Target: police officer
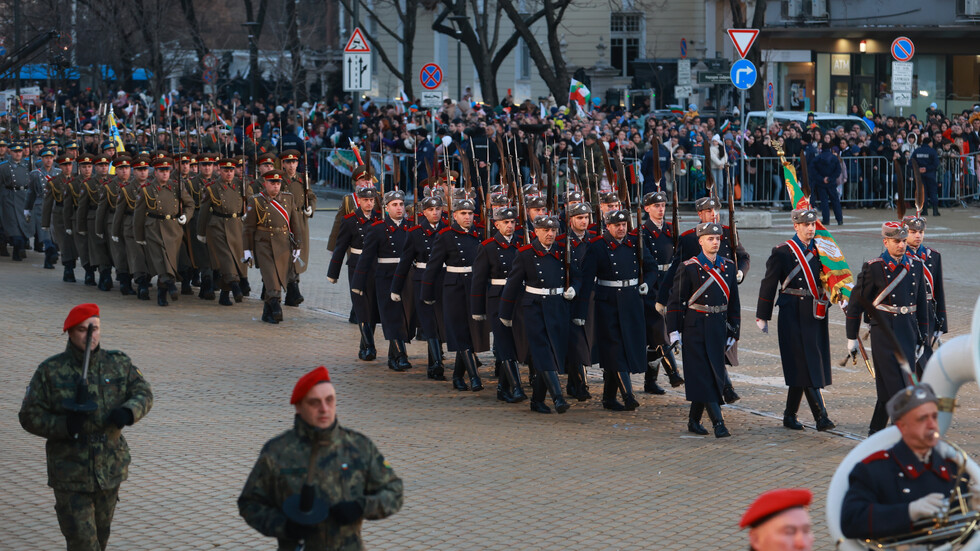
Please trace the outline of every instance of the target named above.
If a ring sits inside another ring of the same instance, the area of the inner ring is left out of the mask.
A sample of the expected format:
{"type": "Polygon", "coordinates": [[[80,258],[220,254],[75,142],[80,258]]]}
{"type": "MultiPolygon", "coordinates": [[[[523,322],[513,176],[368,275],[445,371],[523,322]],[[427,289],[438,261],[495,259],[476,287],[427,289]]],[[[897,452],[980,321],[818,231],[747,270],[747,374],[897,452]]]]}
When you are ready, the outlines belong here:
{"type": "Polygon", "coordinates": [[[832,204],[838,226],[843,225],[843,220],[840,199],[837,189],[837,180],[841,173],[841,164],[840,159],[833,151],[829,132],[824,138],[819,154],[813,158],[809,172],[811,180],[816,183],[814,193],[820,200],[822,212],[822,223],[828,226],[830,217],[830,208],[832,204]]]}
{"type": "MultiPolygon", "coordinates": [[[[597,349],[595,345],[595,304],[592,298],[580,295],[579,299],[588,305],[582,326],[569,317],[569,344],[565,369],[567,376],[566,392],[580,402],[591,399],[586,372],[586,366],[590,366],[597,362],[597,349]]],[[[571,261],[575,269],[581,271],[590,242],[596,237],[596,233],[588,229],[592,215],[592,208],[588,203],[580,202],[567,206],[568,232],[557,239],[571,249],[571,261]]]]}
{"type": "Polygon", "coordinates": [[[75,282],[74,269],[77,258],[77,254],[72,237],[67,234],[62,211],[66,200],[71,200],[68,185],[73,176],[72,171],[73,160],[67,155],[63,155],[56,160],[62,172],[50,180],[47,186],[48,192],[44,197],[44,202],[40,221],[42,228],[47,228],[60,254],[63,267],[63,282],[75,282]]]}
{"type": "Polygon", "coordinates": [[[403,486],[390,465],[368,437],[339,425],[336,412],[336,390],[325,367],[320,366],[300,378],[294,388],[289,402],[296,408],[293,428],[268,441],[263,447],[238,499],[239,513],[249,525],[265,536],[277,538],[280,550],[302,548],[312,550],[359,550],[364,548],[361,532],[362,521],[385,518],[399,511],[403,501],[403,486]]]}
{"type": "Polygon", "coordinates": [[[27,245],[27,241],[31,234],[30,224],[23,215],[24,211],[31,207],[26,202],[29,188],[31,167],[29,161],[24,158],[24,147],[19,143],[14,143],[9,149],[10,160],[0,166],[0,222],[3,228],[3,232],[12,245],[12,260],[21,261],[26,258],[25,250],[27,245]]]}
{"type": "Polygon", "coordinates": [[[115,176],[106,180],[95,217],[95,230],[99,233],[99,237],[106,241],[111,257],[112,264],[116,267],[117,280],[120,284],[120,291],[123,296],[136,295],[136,291],[132,287],[132,277],[125,243],[117,239],[113,239],[112,224],[116,209],[122,207],[121,190],[129,184],[132,173],[131,162],[130,158],[124,154],[114,158],[115,176]]]}
{"type": "Polygon", "coordinates": [[[920,146],[912,152],[912,158],[914,158],[918,166],[918,170],[925,188],[928,201],[926,210],[931,203],[934,216],[942,216],[938,210],[938,185],[936,177],[937,170],[939,166],[939,162],[937,153],[933,147],[933,141],[931,137],[927,136],[922,139],[920,146]]]}
{"type": "Polygon", "coordinates": [[[708,432],[701,424],[702,413],[707,410],[716,438],[730,436],[720,408],[726,378],[724,365],[726,349],[734,345],[739,336],[740,322],[740,306],[735,263],[719,254],[723,232],[721,225],[713,222],[703,222],[695,228],[703,251],[696,256],[685,261],[677,271],[667,307],[666,322],[672,344],[680,342],[686,377],[685,388],[686,399],[691,402],[688,431],[705,436],[708,432]]]}
{"type": "Polygon", "coordinates": [[[132,163],[133,178],[131,182],[119,182],[119,203],[112,219],[111,240],[116,243],[121,243],[125,246],[128,265],[128,271],[137,285],[137,298],[141,300],[149,300],[150,266],[146,257],[146,250],[144,246],[136,242],[134,219],[135,210],[140,203],[144,201],[143,188],[149,184],[149,167],[150,161],[148,157],[142,156],[135,159],[132,163]]]}
{"type": "MultiPolygon", "coordinates": [[[[879,311],[878,319],[885,323],[896,338],[906,359],[913,362],[917,345],[924,345],[929,324],[925,280],[922,264],[911,260],[906,254],[908,232],[901,222],[885,222],[880,229],[885,250],[880,256],[864,263],[853,288],[846,312],[846,333],[848,340],[848,351],[856,354],[859,344],[857,340],[862,319],[871,316],[856,297],[862,296],[879,311]]],[[[883,328],[872,318],[870,331],[873,362],[875,366],[877,401],[869,429],[870,435],[884,428],[887,422],[886,402],[911,382],[910,378],[900,367],[883,328]]]]}
{"type": "Polygon", "coordinates": [[[784,381],[789,388],[782,426],[795,430],[803,430],[803,426],[797,419],[797,412],[803,396],[807,398],[819,431],[831,430],[835,425],[828,416],[821,392],[822,388],[831,384],[829,331],[827,312],[830,304],[821,277],[820,253],[813,240],[816,228],[817,212],[809,207],[792,211],[795,236],[773,248],[766,266],[766,273],[761,283],[756,316],[756,324],[763,333],[768,333],[768,325],[774,306],[779,306],[778,338],[784,381]]]}
{"type": "Polygon", "coordinates": [[[241,286],[241,278],[247,276],[247,267],[241,260],[244,254],[242,217],[245,211],[244,188],[245,182],[234,178],[234,170],[235,162],[231,159],[223,159],[218,164],[221,177],[216,181],[201,182],[199,212],[195,229],[196,241],[207,245],[209,261],[206,265],[217,267],[222,279],[219,304],[229,306],[233,305],[229,293],[236,303],[243,300],[244,292],[241,286]]]}
{"type": "Polygon", "coordinates": [[[81,303],[70,311],[63,325],[63,331],[69,334],[65,351],[42,362],[33,375],[19,413],[20,425],[29,432],[46,439],[48,484],[54,491],[57,517],[69,551],[92,551],[106,549],[120,484],[127,479],[131,453],[121,430],[143,418],[152,407],[153,398],[151,388],[140,371],[123,352],[103,349],[100,345],[101,325],[98,305],[81,303]]]}
{"type": "Polygon", "coordinates": [[[948,332],[945,297],[943,281],[941,254],[936,250],[922,244],[926,228],[926,219],[916,215],[904,217],[903,222],[908,232],[906,254],[911,257],[922,265],[926,288],[926,296],[928,304],[929,327],[925,334],[927,341],[920,356],[916,358],[916,369],[917,375],[921,376],[932,354],[934,344],[938,341],[941,335],[948,332]]]}
{"type": "Polygon", "coordinates": [[[243,252],[242,262],[247,263],[253,260],[258,266],[262,277],[264,292],[262,298],[264,306],[261,320],[269,323],[276,324],[282,321],[281,297],[283,288],[286,284],[290,262],[299,257],[299,251],[293,247],[305,245],[290,238],[294,198],[291,194],[281,189],[284,174],[277,170],[271,170],[263,174],[263,192],[250,196],[244,221],[243,252]]]}
{"type": "Polygon", "coordinates": [[[32,232],[36,241],[40,240],[44,245],[45,258],[43,268],[48,269],[54,269],[58,254],[57,246],[52,238],[49,227],[41,224],[43,216],[43,209],[45,198],[48,193],[48,187],[53,179],[61,173],[61,169],[54,166],[55,152],[51,149],[43,149],[41,153],[41,163],[39,167],[31,172],[29,189],[26,201],[27,208],[23,213],[33,227],[32,232]]]}

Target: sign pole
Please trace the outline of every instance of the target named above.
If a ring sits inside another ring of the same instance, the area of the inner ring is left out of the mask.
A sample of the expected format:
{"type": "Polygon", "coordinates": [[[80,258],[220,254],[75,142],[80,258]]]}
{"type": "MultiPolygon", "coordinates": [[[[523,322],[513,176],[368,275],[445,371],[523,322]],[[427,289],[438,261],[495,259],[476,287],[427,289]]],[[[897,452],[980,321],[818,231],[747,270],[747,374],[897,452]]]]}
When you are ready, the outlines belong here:
{"type": "MultiPolygon", "coordinates": [[[[740,89],[740,115],[741,120],[740,127],[741,140],[742,160],[740,164],[740,184],[742,185],[743,189],[740,200],[740,204],[744,209],[745,203],[745,192],[744,188],[746,187],[745,176],[746,161],[747,157],[745,153],[745,142],[744,138],[746,129],[745,98],[745,89],[740,89]]],[[[729,221],[729,225],[731,225],[733,221],[729,221]]]]}

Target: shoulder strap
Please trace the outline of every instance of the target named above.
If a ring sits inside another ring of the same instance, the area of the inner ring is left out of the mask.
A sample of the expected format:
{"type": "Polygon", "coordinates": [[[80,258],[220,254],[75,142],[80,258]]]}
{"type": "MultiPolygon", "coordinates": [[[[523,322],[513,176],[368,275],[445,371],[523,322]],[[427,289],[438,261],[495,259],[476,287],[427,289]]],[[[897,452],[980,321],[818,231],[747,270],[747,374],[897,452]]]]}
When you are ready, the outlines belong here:
{"type": "Polygon", "coordinates": [[[889,285],[885,287],[873,301],[873,305],[876,307],[882,303],[908,274],[908,270],[905,266],[900,264],[902,268],[898,275],[893,279],[889,285]]]}
{"type": "Polygon", "coordinates": [[[819,293],[816,283],[816,279],[808,262],[813,258],[813,254],[809,250],[805,256],[802,250],[796,242],[791,239],[786,242],[792,252],[796,258],[797,264],[784,281],[781,288],[786,289],[794,276],[801,271],[803,271],[807,285],[813,297],[820,299],[822,296],[822,292],[819,293]]]}

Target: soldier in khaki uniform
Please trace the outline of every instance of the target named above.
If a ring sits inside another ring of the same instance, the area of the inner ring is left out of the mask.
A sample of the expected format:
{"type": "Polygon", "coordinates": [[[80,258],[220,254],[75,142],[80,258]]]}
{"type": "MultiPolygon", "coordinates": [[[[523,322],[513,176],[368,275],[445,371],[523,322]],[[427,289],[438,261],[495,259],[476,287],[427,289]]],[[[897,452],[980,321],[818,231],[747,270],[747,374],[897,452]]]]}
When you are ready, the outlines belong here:
{"type": "Polygon", "coordinates": [[[113,288],[111,275],[112,259],[102,231],[96,227],[96,215],[98,205],[104,193],[106,184],[110,178],[108,173],[111,163],[110,158],[106,155],[101,155],[95,158],[95,174],[82,182],[82,189],[75,214],[75,230],[86,237],[90,264],[93,270],[98,267],[99,275],[98,288],[103,291],[109,291],[113,288]]]}
{"type": "Polygon", "coordinates": [[[129,183],[132,171],[130,158],[124,154],[114,158],[115,177],[109,178],[104,187],[95,217],[95,229],[100,240],[108,236],[107,242],[112,262],[116,269],[117,280],[120,284],[120,288],[122,296],[137,295],[132,286],[132,278],[125,243],[117,239],[112,239],[112,225],[116,210],[120,205],[120,197],[121,189],[129,183]]]}
{"type": "Polygon", "coordinates": [[[135,209],[142,199],[143,187],[147,185],[149,174],[149,157],[141,156],[132,162],[133,181],[119,182],[119,203],[113,217],[110,232],[111,240],[116,243],[122,242],[125,247],[129,273],[137,284],[137,297],[141,300],[149,300],[149,286],[150,274],[144,246],[136,242],[134,224],[135,209]]]}
{"type": "Polygon", "coordinates": [[[71,197],[68,186],[73,177],[72,172],[72,158],[67,154],[58,158],[57,162],[62,170],[61,174],[53,178],[48,184],[48,192],[45,196],[42,209],[41,224],[43,228],[48,228],[55,243],[60,251],[62,264],[64,268],[63,282],[75,282],[74,270],[77,257],[77,253],[73,238],[65,231],[66,227],[64,223],[63,209],[66,199],[70,201],[71,197]]]}
{"type": "Polygon", "coordinates": [[[26,431],[46,439],[48,484],[54,491],[57,517],[69,551],[98,551],[106,548],[120,483],[128,478],[129,448],[120,430],[143,418],[152,407],[152,391],[141,373],[125,353],[101,349],[99,308],[94,304],[82,304],[71,309],[62,328],[70,336],[65,351],[42,362],[33,375],[19,413],[19,421],[26,431]],[[88,328],[92,327],[87,378],[82,380],[88,328]],[[89,408],[66,407],[74,403],[88,403],[89,408]]]}
{"type": "MultiPolygon", "coordinates": [[[[292,230],[297,240],[302,243],[309,243],[309,220],[315,211],[317,199],[312,190],[307,190],[304,176],[298,175],[297,170],[300,158],[299,151],[290,149],[283,152],[280,156],[281,166],[284,174],[283,189],[291,193],[295,201],[292,225],[292,230]]],[[[300,274],[306,271],[309,257],[309,247],[304,247],[298,262],[291,263],[287,282],[286,295],[284,304],[288,306],[299,306],[304,300],[299,288],[300,274]]]]}
{"type": "Polygon", "coordinates": [[[270,170],[263,175],[263,192],[252,196],[249,201],[244,222],[244,248],[243,261],[248,262],[254,259],[260,270],[264,286],[262,320],[271,323],[279,323],[282,319],[282,311],[280,303],[282,289],[286,284],[291,263],[299,258],[303,242],[299,241],[299,236],[291,233],[292,216],[295,212],[294,197],[289,193],[281,190],[283,175],[279,170],[270,170]]]}
{"type": "Polygon", "coordinates": [[[84,285],[96,286],[95,275],[96,268],[91,264],[87,238],[84,234],[84,230],[78,231],[75,214],[85,190],[84,182],[92,176],[94,157],[89,154],[82,154],[77,158],[78,174],[69,180],[67,188],[68,194],[64,202],[62,212],[65,231],[73,240],[79,260],[85,271],[84,285]]]}
{"type": "Polygon", "coordinates": [[[201,191],[200,211],[196,229],[197,240],[207,245],[212,265],[218,267],[222,280],[219,304],[230,306],[229,291],[237,303],[243,300],[243,292],[240,286],[240,278],[246,275],[245,265],[241,260],[244,251],[242,246],[243,230],[242,218],[245,204],[242,187],[243,182],[234,178],[235,161],[231,159],[221,159],[218,164],[220,172],[219,181],[208,183],[201,191]]]}
{"type": "Polygon", "coordinates": [[[170,299],[175,301],[179,298],[176,282],[178,256],[183,235],[183,227],[193,213],[193,202],[186,188],[170,179],[174,161],[167,157],[154,159],[154,181],[143,187],[141,197],[136,206],[133,223],[136,242],[145,246],[147,259],[152,272],[158,277],[157,301],[160,306],[168,306],[167,296],[169,292],[170,299]]]}

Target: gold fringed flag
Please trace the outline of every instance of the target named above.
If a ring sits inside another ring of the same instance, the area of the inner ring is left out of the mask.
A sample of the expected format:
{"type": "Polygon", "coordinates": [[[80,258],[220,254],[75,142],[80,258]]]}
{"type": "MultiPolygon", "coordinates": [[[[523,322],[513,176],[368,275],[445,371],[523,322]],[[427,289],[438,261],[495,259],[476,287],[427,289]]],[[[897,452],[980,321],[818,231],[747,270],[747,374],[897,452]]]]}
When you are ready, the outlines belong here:
{"type": "MultiPolygon", "coordinates": [[[[830,290],[830,299],[844,307],[850,298],[850,294],[854,284],[854,279],[843,254],[830,231],[818,220],[816,224],[815,242],[820,254],[822,269],[820,276],[825,288],[830,290]]],[[[785,184],[790,198],[795,209],[810,208],[809,198],[805,196],[797,180],[795,168],[780,155],[783,166],[785,184]]]]}

